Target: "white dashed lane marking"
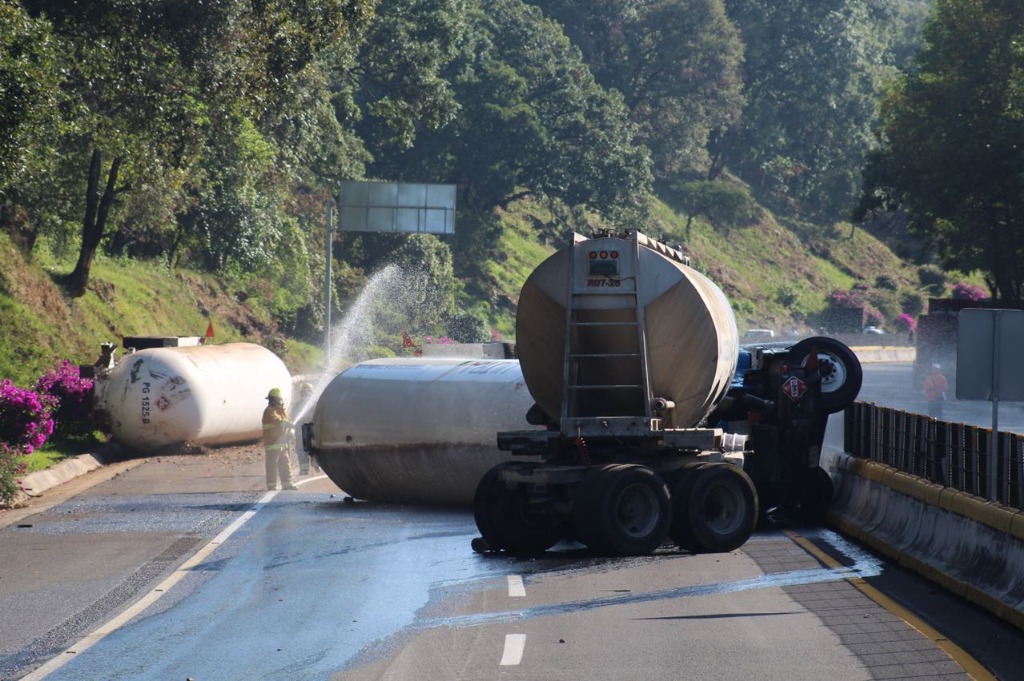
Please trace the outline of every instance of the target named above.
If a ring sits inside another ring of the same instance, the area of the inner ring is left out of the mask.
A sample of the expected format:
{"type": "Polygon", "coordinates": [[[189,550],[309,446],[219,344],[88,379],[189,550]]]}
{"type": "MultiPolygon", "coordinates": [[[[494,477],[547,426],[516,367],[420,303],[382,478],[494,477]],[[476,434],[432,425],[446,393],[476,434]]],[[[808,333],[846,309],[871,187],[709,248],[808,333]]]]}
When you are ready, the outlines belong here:
{"type": "MultiPolygon", "coordinates": [[[[499,666],[514,666],[520,664],[525,648],[526,634],[506,634],[503,654],[499,666]]],[[[525,588],[522,577],[518,575],[508,575],[507,580],[508,595],[512,598],[520,598],[526,596],[525,588]]]]}
{"type": "Polygon", "coordinates": [[[503,653],[500,664],[502,666],[512,666],[520,664],[525,647],[526,634],[507,634],[505,638],[505,644],[503,653]]]}
{"type": "Polygon", "coordinates": [[[521,576],[517,575],[510,575],[507,577],[508,587],[508,593],[509,597],[525,597],[526,593],[524,584],[521,576]]]}

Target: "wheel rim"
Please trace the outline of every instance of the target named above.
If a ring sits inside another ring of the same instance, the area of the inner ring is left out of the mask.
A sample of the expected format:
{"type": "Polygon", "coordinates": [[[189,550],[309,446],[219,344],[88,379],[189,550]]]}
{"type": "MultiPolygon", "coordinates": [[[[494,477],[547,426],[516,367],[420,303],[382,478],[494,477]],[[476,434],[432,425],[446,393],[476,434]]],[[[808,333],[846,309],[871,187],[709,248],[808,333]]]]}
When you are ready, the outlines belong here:
{"type": "Polygon", "coordinates": [[[614,512],[614,521],[617,528],[622,534],[634,538],[642,538],[650,535],[657,528],[660,517],[660,508],[657,496],[652,488],[642,485],[631,485],[622,491],[616,501],[614,512]]]}
{"type": "Polygon", "coordinates": [[[819,371],[821,378],[822,392],[829,393],[836,391],[844,385],[847,379],[846,370],[845,365],[834,356],[830,354],[822,353],[818,354],[819,371]]]}
{"type": "Polygon", "coordinates": [[[734,485],[722,483],[716,483],[708,488],[700,507],[700,512],[706,527],[716,534],[723,535],[736,531],[744,521],[745,500],[740,490],[734,485]]]}

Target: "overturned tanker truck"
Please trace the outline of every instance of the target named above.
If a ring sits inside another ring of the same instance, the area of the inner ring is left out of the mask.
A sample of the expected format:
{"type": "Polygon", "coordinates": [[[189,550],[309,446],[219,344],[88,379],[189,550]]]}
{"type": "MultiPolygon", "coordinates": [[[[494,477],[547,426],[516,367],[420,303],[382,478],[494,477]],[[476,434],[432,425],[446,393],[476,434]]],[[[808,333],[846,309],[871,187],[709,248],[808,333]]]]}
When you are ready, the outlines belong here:
{"type": "Polygon", "coordinates": [[[828,415],[843,410],[858,394],[863,373],[855,356],[844,344],[826,337],[740,347],[734,317],[726,297],[716,285],[688,265],[685,255],[637,232],[574,237],[571,245],[549,257],[530,274],[522,289],[517,316],[517,348],[523,376],[534,402],[526,418],[536,428],[498,432],[498,447],[512,456],[486,472],[474,492],[474,515],[482,538],[474,542],[475,549],[531,555],[573,538],[600,554],[647,555],[668,540],[694,552],[728,552],[746,543],[763,511],[781,509],[802,520],[818,520],[831,500],[833,485],[818,461],[828,415]]]}
{"type": "Polygon", "coordinates": [[[688,265],[685,255],[637,232],[588,239],[573,234],[572,243],[540,264],[523,285],[517,313],[517,360],[488,358],[390,358],[358,363],[336,376],[319,396],[310,422],[303,425],[303,443],[333,482],[354,498],[386,502],[472,505],[481,536],[473,548],[521,554],[541,553],[563,539],[575,539],[601,553],[634,555],[650,553],[668,538],[693,552],[729,551],[745,543],[759,519],[776,512],[803,521],[818,521],[832,498],[831,478],[818,464],[828,414],[842,411],[859,393],[862,369],[851,350],[834,339],[822,337],[740,346],[731,307],[719,287],[688,265]]]}

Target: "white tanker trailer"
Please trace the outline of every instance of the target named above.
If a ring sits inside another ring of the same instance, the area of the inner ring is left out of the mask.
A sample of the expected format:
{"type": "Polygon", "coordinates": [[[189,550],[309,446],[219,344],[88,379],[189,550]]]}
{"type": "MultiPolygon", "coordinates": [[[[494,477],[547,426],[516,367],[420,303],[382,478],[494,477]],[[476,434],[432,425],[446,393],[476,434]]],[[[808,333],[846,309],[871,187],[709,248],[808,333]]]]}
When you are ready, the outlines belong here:
{"type": "Polygon", "coordinates": [[[248,343],[230,343],[218,345],[151,347],[127,354],[114,367],[96,373],[94,408],[106,420],[116,441],[127,448],[141,452],[149,452],[183,444],[218,445],[256,440],[262,435],[262,414],[267,404],[266,395],[272,387],[280,388],[287,403],[291,398],[291,376],[286,366],[273,352],[259,345],[248,343]]]}
{"type": "Polygon", "coordinates": [[[499,429],[530,428],[524,416],[533,403],[516,360],[494,359],[422,358],[391,358],[373,360],[354,365],[334,378],[319,397],[310,422],[303,428],[305,445],[331,480],[352,497],[377,501],[459,505],[471,505],[477,484],[487,470],[510,457],[497,448],[495,434],[499,429]]]}

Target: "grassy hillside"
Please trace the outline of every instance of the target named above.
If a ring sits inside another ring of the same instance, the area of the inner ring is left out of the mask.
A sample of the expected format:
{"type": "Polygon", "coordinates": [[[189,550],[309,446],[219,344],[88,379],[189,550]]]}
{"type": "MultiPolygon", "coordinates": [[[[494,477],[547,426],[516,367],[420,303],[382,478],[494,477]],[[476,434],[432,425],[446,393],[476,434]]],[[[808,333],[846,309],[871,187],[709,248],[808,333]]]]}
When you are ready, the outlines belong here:
{"type": "Polygon", "coordinates": [[[51,258],[45,249],[37,249],[36,260],[28,262],[4,234],[0,233],[0,378],[9,378],[18,386],[27,387],[58,360],[67,359],[77,364],[89,364],[97,358],[100,343],[135,335],[159,335],[202,336],[212,322],[217,343],[244,340],[260,343],[279,352],[293,371],[304,371],[304,364],[317,359],[314,349],[282,339],[269,316],[252,302],[238,302],[249,297],[232,283],[194,272],[169,270],[156,264],[99,257],[94,264],[88,294],[75,300],[64,296],[56,283],[58,277],[70,271],[75,263],[51,258]]]}
{"type": "MultiPolygon", "coordinates": [[[[88,294],[80,299],[66,299],[54,281],[73,267],[73,261],[53,258],[44,247],[37,250],[34,261],[28,262],[4,234],[0,238],[0,378],[10,378],[18,386],[28,386],[58,359],[90,364],[97,357],[99,343],[134,335],[202,335],[212,321],[218,343],[242,340],[263,344],[278,353],[294,373],[313,371],[322,360],[318,347],[282,337],[257,295],[250,295],[240,283],[193,272],[168,269],[157,264],[99,257],[95,263],[88,294]]],[[[890,325],[906,299],[924,296],[916,268],[900,261],[885,246],[862,230],[848,226],[783,225],[768,216],[753,226],[723,230],[695,220],[688,241],[684,240],[685,218],[658,203],[650,224],[636,226],[643,232],[680,243],[693,256],[693,264],[721,286],[733,303],[740,328],[817,329],[830,291],[860,287],[862,298],[879,310],[890,325]]],[[[528,273],[556,247],[536,241],[538,225],[551,225],[551,216],[535,204],[523,203],[502,216],[506,228],[499,243],[500,260],[486,262],[488,300],[462,301],[463,306],[488,309],[492,325],[504,339],[514,338],[514,311],[520,288],[528,273]]]]}
{"type": "MultiPolygon", "coordinates": [[[[893,331],[895,318],[904,310],[926,304],[928,293],[921,284],[917,267],[901,261],[885,245],[865,231],[844,224],[822,227],[806,224],[783,225],[767,214],[756,225],[726,230],[695,219],[688,240],[684,236],[686,219],[662,203],[655,203],[650,223],[636,226],[643,233],[678,244],[692,257],[692,265],[716,282],[731,300],[741,332],[748,328],[798,329],[802,332],[818,331],[824,323],[823,316],[831,292],[857,290],[858,296],[886,320],[882,323],[893,331]]],[[[513,310],[523,281],[535,265],[554,251],[554,245],[539,245],[533,237],[537,225],[550,223],[550,215],[527,202],[503,216],[506,228],[501,245],[503,261],[487,263],[492,302],[496,310],[513,310]]],[[[509,338],[513,331],[504,329],[499,318],[495,325],[509,338]]],[[[965,278],[950,273],[949,281],[965,278]]]]}

